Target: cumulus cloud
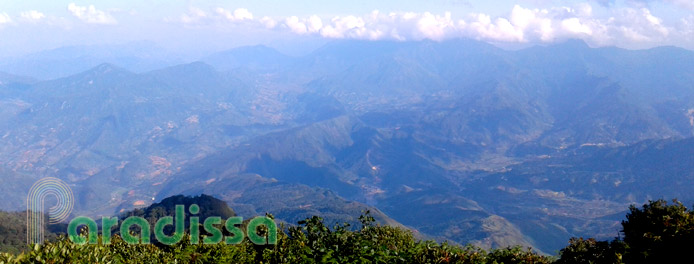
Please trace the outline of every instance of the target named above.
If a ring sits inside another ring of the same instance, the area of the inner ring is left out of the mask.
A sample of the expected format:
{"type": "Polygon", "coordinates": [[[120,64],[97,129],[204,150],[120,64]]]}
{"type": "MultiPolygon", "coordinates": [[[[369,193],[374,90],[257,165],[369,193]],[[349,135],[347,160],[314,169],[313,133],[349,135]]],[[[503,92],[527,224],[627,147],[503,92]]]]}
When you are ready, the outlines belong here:
{"type": "Polygon", "coordinates": [[[181,21],[182,22],[186,24],[195,23],[207,17],[207,13],[202,10],[198,8],[192,7],[190,7],[187,13],[181,15],[180,19],[181,21]]]}
{"type": "Polygon", "coordinates": [[[445,38],[451,30],[455,30],[454,24],[455,24],[451,18],[451,13],[447,12],[442,16],[434,15],[428,12],[424,12],[421,16],[417,21],[417,28],[423,38],[435,40],[441,40],[445,38]]]}
{"type": "Polygon", "coordinates": [[[690,43],[694,42],[694,15],[691,15],[687,17],[682,19],[681,20],[679,26],[678,24],[679,30],[678,31],[681,35],[681,39],[685,42],[690,43]]]}
{"type": "Polygon", "coordinates": [[[320,30],[323,26],[322,19],[319,17],[315,15],[314,15],[310,17],[309,17],[306,24],[307,30],[307,31],[312,33],[317,32],[321,31],[320,30]]]}
{"type": "Polygon", "coordinates": [[[248,9],[242,8],[235,9],[233,12],[223,8],[220,7],[215,9],[215,12],[230,21],[234,21],[251,20],[253,19],[253,15],[248,9]]]}
{"type": "Polygon", "coordinates": [[[181,15],[179,19],[166,19],[166,21],[173,21],[180,22],[187,25],[203,26],[208,25],[230,23],[237,23],[247,21],[253,21],[260,22],[255,20],[253,15],[247,8],[239,8],[232,10],[219,7],[214,8],[207,11],[196,7],[189,7],[187,12],[181,15]]]}
{"type": "Polygon", "coordinates": [[[301,35],[312,35],[338,39],[393,40],[403,41],[428,39],[438,41],[453,38],[470,38],[489,42],[546,43],[557,42],[572,38],[580,38],[594,45],[621,45],[626,43],[671,43],[676,39],[691,38],[693,19],[682,19],[678,25],[666,25],[663,19],[656,16],[645,6],[628,6],[609,8],[607,12],[601,11],[599,17],[594,14],[592,5],[588,3],[580,3],[574,5],[540,9],[525,8],[517,4],[504,16],[495,17],[482,13],[463,14],[419,12],[395,12],[385,13],[377,10],[365,15],[347,15],[328,17],[323,17],[316,15],[307,16],[269,17],[255,18],[251,12],[243,7],[232,11],[222,8],[214,8],[207,12],[197,8],[190,8],[188,12],[181,16],[180,21],[186,24],[223,26],[242,22],[247,25],[261,27],[274,30],[284,30],[301,35]]]}
{"type": "MultiPolygon", "coordinates": [[[[463,37],[495,42],[554,42],[572,38],[580,38],[596,45],[614,45],[626,40],[634,42],[663,42],[671,39],[676,30],[671,26],[665,25],[662,19],[652,14],[648,8],[615,8],[611,10],[611,16],[595,17],[591,4],[583,3],[572,6],[543,9],[531,9],[515,5],[506,16],[496,17],[481,13],[474,13],[455,20],[449,11],[442,14],[406,12],[384,13],[377,11],[361,16],[338,16],[328,19],[315,16],[302,18],[294,16],[284,19],[282,27],[297,34],[312,34],[330,38],[413,40],[429,39],[440,40],[463,37]]],[[[680,24],[684,25],[692,21],[684,19],[680,24]]]]}
{"type": "Polygon", "coordinates": [[[646,8],[624,8],[613,11],[613,15],[605,18],[592,17],[592,11],[585,7],[573,8],[565,7],[549,9],[526,9],[515,5],[507,21],[505,18],[498,18],[496,23],[489,23],[489,18],[481,16],[472,19],[471,25],[463,29],[468,37],[479,38],[496,41],[504,41],[515,40],[521,42],[530,42],[534,41],[551,42],[569,38],[580,38],[598,45],[608,45],[621,44],[617,41],[629,40],[635,42],[652,42],[665,41],[673,30],[664,24],[662,19],[655,16],[646,8]],[[475,27],[475,23],[485,25],[485,27],[475,27]]]}
{"type": "Polygon", "coordinates": [[[20,13],[20,17],[24,19],[25,20],[32,22],[37,22],[45,18],[45,15],[41,12],[34,10],[28,10],[30,11],[25,11],[20,13]]]}
{"type": "Polygon", "coordinates": [[[74,3],[70,3],[67,8],[70,13],[77,18],[87,23],[94,24],[117,24],[116,19],[107,12],[100,10],[96,9],[94,5],[84,6],[78,6],[74,3]]]}
{"type": "Polygon", "coordinates": [[[286,18],[284,24],[293,32],[299,34],[304,34],[308,32],[307,28],[305,23],[300,20],[297,16],[292,16],[287,18],[286,18]]]}
{"type": "Polygon", "coordinates": [[[289,17],[284,20],[283,26],[295,33],[300,34],[316,34],[328,38],[346,38],[375,40],[380,39],[393,39],[400,40],[429,38],[439,40],[443,39],[449,35],[455,28],[454,23],[449,12],[442,16],[429,13],[389,13],[387,14],[375,11],[366,16],[356,16],[352,15],[344,16],[337,16],[330,19],[325,19],[314,15],[307,18],[300,18],[295,16],[289,17]]]}
{"type": "Polygon", "coordinates": [[[483,39],[508,42],[521,42],[525,41],[524,32],[513,25],[508,19],[500,17],[493,21],[489,15],[483,14],[472,14],[470,23],[463,20],[459,21],[460,28],[464,30],[465,34],[477,39],[483,39]]]}
{"type": "Polygon", "coordinates": [[[324,26],[323,22],[321,18],[315,15],[314,15],[304,19],[300,19],[300,18],[296,16],[287,17],[284,21],[284,25],[291,31],[295,33],[300,34],[320,33],[324,26]]]}
{"type": "Polygon", "coordinates": [[[264,17],[260,19],[260,23],[266,28],[271,29],[275,28],[277,25],[277,21],[267,16],[264,17]]]}
{"type": "Polygon", "coordinates": [[[561,21],[561,27],[567,32],[574,34],[579,34],[592,35],[592,31],[591,27],[581,22],[580,19],[576,18],[570,18],[561,21]]]}
{"type": "Polygon", "coordinates": [[[366,38],[366,23],[363,18],[354,16],[345,16],[341,17],[339,16],[333,18],[325,27],[321,29],[320,34],[325,37],[332,38],[366,38]]]}
{"type": "Polygon", "coordinates": [[[8,14],[3,12],[4,13],[0,13],[0,25],[5,24],[7,24],[12,22],[12,20],[8,14]]]}
{"type": "Polygon", "coordinates": [[[680,24],[680,29],[681,29],[687,33],[692,34],[694,34],[694,15],[689,15],[688,17],[684,18],[681,19],[680,24]]]}

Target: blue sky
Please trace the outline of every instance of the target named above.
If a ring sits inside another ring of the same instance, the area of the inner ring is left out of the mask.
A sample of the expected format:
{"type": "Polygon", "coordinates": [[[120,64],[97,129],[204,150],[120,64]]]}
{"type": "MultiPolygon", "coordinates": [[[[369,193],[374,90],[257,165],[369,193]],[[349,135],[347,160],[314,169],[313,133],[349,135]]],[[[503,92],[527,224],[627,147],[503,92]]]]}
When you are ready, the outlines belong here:
{"type": "Polygon", "coordinates": [[[237,1],[155,0],[151,1],[117,0],[87,1],[69,0],[21,1],[5,0],[0,2],[0,56],[10,56],[70,45],[119,44],[137,41],[150,41],[169,49],[191,52],[215,51],[242,45],[261,44],[311,47],[335,39],[398,40],[416,40],[429,39],[437,41],[453,38],[471,38],[507,46],[523,46],[554,43],[570,38],[583,39],[592,46],[617,46],[634,49],[668,45],[694,49],[694,0],[601,0],[579,1],[546,0],[502,1],[442,0],[362,0],[340,1],[310,0],[286,1],[237,1]]]}

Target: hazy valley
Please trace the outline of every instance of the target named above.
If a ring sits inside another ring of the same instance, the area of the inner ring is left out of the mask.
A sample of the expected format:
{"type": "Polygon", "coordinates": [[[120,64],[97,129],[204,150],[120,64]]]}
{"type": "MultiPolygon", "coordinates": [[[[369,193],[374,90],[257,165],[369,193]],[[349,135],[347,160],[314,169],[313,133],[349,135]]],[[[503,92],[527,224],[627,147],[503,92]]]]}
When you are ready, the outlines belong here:
{"type": "MultiPolygon", "coordinates": [[[[401,42],[336,40],[305,56],[292,57],[263,46],[245,47],[213,54],[191,63],[144,56],[142,51],[157,49],[138,46],[134,54],[101,55],[93,49],[66,49],[84,56],[57,56],[63,66],[16,68],[10,63],[1,64],[0,87],[0,170],[2,177],[0,210],[23,210],[28,189],[38,177],[55,176],[69,183],[76,195],[75,215],[113,215],[149,205],[176,194],[208,194],[226,201],[236,214],[248,216],[270,213],[289,224],[318,213],[329,222],[354,222],[362,210],[371,209],[379,222],[410,227],[425,237],[486,246],[528,245],[551,254],[564,247],[570,237],[581,236],[608,239],[616,237],[627,206],[661,198],[694,202],[691,190],[694,124],[694,51],[671,47],[636,50],[589,48],[582,40],[512,51],[471,40],[401,42]]],[[[41,63],[40,54],[27,56],[22,64],[41,63]]]]}

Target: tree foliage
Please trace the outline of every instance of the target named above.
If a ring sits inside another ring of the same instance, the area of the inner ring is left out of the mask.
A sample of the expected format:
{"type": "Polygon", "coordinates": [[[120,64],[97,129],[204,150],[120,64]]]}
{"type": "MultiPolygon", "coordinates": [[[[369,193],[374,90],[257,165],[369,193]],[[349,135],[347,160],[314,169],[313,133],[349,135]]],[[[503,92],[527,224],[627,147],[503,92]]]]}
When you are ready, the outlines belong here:
{"type": "Polygon", "coordinates": [[[251,243],[247,240],[237,245],[227,245],[223,244],[207,245],[199,244],[191,245],[189,236],[177,244],[169,246],[163,245],[135,245],[127,244],[117,235],[112,238],[112,243],[108,245],[77,245],[64,238],[58,241],[41,245],[33,245],[32,250],[16,255],[5,253],[0,254],[0,263],[551,263],[551,259],[520,248],[511,248],[499,249],[489,252],[474,246],[463,247],[430,241],[417,241],[410,231],[396,227],[375,225],[373,218],[368,213],[360,217],[362,225],[360,229],[352,231],[348,224],[336,225],[329,229],[320,217],[313,217],[302,221],[296,226],[285,228],[278,235],[278,244],[259,246],[251,243]]]}
{"type": "Polygon", "coordinates": [[[650,201],[641,208],[631,205],[622,226],[623,239],[616,239],[610,242],[591,239],[574,238],[570,240],[569,246],[561,250],[558,263],[679,263],[688,258],[688,248],[694,245],[694,211],[689,210],[680,202],[675,200],[670,204],[664,200],[650,201]]]}
{"type": "MultiPolygon", "coordinates": [[[[361,227],[353,228],[348,224],[338,224],[331,227],[327,226],[322,218],[315,216],[299,222],[296,226],[287,227],[281,225],[276,245],[255,245],[246,239],[238,245],[215,244],[209,245],[190,243],[190,236],[186,235],[182,241],[174,245],[151,244],[147,245],[131,245],[116,234],[109,245],[76,245],[64,237],[42,245],[33,245],[22,253],[0,253],[0,264],[9,263],[474,263],[478,264],[507,263],[543,264],[548,263],[679,263],[688,257],[687,247],[694,244],[694,213],[676,200],[670,204],[663,200],[651,201],[640,209],[632,205],[622,224],[624,237],[610,241],[598,241],[594,239],[572,238],[568,246],[560,251],[558,259],[540,255],[531,250],[518,247],[499,248],[488,251],[471,245],[463,246],[417,240],[411,231],[397,227],[377,225],[368,211],[360,217],[361,227]]],[[[267,230],[258,230],[261,234],[267,230]]]]}

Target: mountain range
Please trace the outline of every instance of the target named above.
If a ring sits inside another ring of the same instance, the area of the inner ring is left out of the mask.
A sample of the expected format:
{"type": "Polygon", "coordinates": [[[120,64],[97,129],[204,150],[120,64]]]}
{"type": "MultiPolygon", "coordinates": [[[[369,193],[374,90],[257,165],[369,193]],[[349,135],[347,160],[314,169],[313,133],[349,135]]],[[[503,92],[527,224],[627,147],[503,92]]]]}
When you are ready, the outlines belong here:
{"type": "MultiPolygon", "coordinates": [[[[30,185],[41,176],[56,176],[69,183],[76,196],[75,215],[112,215],[148,205],[173,195],[207,194],[223,199],[238,215],[249,216],[270,213],[289,224],[318,213],[330,222],[353,222],[362,210],[376,212],[380,223],[406,226],[429,238],[494,247],[521,244],[550,254],[565,246],[571,236],[618,237],[620,220],[629,204],[660,198],[694,201],[687,183],[692,177],[691,147],[694,125],[694,52],[669,46],[645,50],[590,47],[580,40],[510,52],[479,41],[461,39],[439,42],[335,41],[305,56],[291,57],[264,46],[243,47],[206,56],[197,62],[152,69],[120,63],[118,58],[66,77],[53,78],[38,68],[0,67],[11,74],[0,74],[0,169],[2,173],[3,210],[21,210],[30,185]]],[[[58,64],[82,67],[65,59],[58,64]]],[[[45,66],[56,71],[62,66],[45,66]]]]}

